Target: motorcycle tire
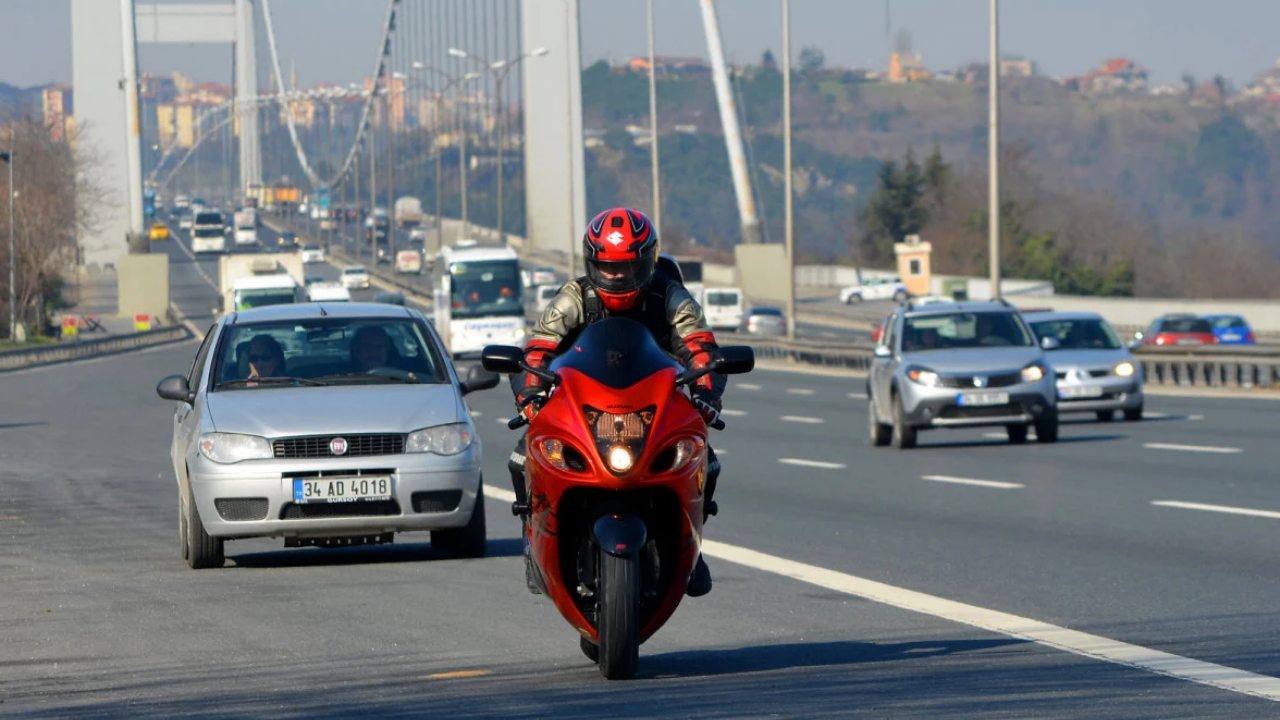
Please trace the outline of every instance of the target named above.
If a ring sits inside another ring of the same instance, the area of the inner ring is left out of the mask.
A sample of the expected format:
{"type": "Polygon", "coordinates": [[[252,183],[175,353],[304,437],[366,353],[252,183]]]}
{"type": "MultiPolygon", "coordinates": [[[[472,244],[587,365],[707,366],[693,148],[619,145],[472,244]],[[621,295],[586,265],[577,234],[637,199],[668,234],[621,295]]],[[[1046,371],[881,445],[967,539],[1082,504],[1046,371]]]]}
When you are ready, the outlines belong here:
{"type": "Polygon", "coordinates": [[[599,561],[598,668],[603,677],[612,680],[630,679],[636,675],[639,660],[640,600],[641,593],[639,565],[637,556],[618,557],[601,552],[599,561]]]}
{"type": "Polygon", "coordinates": [[[580,649],[585,656],[594,663],[599,663],[599,647],[584,636],[580,636],[580,649]]]}

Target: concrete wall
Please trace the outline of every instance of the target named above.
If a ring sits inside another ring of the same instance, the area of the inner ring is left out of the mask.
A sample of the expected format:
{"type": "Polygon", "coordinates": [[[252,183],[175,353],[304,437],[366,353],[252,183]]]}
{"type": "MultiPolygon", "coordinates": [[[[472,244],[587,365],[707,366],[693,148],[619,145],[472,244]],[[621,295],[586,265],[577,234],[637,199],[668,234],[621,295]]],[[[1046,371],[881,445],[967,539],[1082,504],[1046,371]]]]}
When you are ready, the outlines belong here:
{"type": "Polygon", "coordinates": [[[1057,295],[1052,297],[1028,297],[1008,296],[1009,301],[1019,307],[1051,308],[1056,311],[1085,311],[1099,313],[1115,326],[1127,328],[1146,328],[1157,316],[1168,313],[1217,314],[1235,314],[1244,317],[1257,333],[1280,333],[1280,301],[1224,300],[1167,300],[1140,298],[1099,298],[1057,295]]]}
{"type": "Polygon", "coordinates": [[[77,126],[81,134],[78,141],[98,161],[92,169],[96,182],[110,193],[103,205],[96,229],[80,238],[86,265],[100,266],[113,263],[128,252],[127,238],[130,226],[126,134],[126,93],[123,86],[124,54],[122,35],[121,3],[101,0],[71,0],[73,60],[73,80],[77,126]]]}
{"type": "Polygon", "coordinates": [[[116,269],[119,287],[119,303],[118,316],[132,318],[139,313],[152,315],[152,326],[156,325],[157,319],[165,318],[169,308],[170,296],[169,273],[169,256],[162,254],[135,254],[122,256],[116,263],[116,269]]]}
{"type": "Polygon", "coordinates": [[[587,222],[582,136],[581,68],[578,21],[578,0],[521,0],[522,46],[526,52],[539,47],[549,48],[549,55],[522,63],[526,189],[527,238],[532,249],[548,251],[566,249],[572,244],[576,248],[587,222]]]}
{"type": "MultiPolygon", "coordinates": [[[[763,302],[786,303],[787,289],[785,282],[785,271],[786,263],[784,246],[780,244],[758,244],[735,246],[735,255],[739,285],[747,297],[754,301],[763,302]]],[[[707,273],[707,267],[704,263],[704,277],[707,273]]]]}

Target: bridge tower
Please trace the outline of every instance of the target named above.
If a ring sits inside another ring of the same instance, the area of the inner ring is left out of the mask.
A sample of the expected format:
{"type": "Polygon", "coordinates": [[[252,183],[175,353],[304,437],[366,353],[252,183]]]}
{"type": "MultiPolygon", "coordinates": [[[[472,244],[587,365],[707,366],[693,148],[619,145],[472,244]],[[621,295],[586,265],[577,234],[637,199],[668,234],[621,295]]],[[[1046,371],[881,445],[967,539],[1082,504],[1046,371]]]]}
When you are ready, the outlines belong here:
{"type": "Polygon", "coordinates": [[[255,0],[227,0],[198,4],[137,3],[133,0],[72,0],[73,79],[76,121],[98,162],[92,170],[110,195],[96,232],[80,239],[84,264],[112,264],[129,251],[128,238],[143,231],[141,161],[140,157],[136,47],[140,43],[232,43],[235,47],[237,111],[239,115],[241,187],[261,182],[261,159],[257,107],[257,73],[255,47],[255,0]]]}

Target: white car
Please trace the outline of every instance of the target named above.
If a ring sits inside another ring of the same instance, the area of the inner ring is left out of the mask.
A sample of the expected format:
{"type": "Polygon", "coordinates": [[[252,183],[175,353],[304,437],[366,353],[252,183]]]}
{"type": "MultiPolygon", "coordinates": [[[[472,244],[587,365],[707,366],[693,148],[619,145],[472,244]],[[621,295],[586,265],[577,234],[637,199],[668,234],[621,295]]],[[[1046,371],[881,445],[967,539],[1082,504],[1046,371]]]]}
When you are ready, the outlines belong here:
{"type": "Polygon", "coordinates": [[[190,230],[193,226],[193,216],[190,214],[184,214],[179,220],[178,227],[183,230],[190,230]]]}
{"type": "Polygon", "coordinates": [[[312,302],[351,302],[352,298],[349,290],[341,284],[336,282],[320,282],[308,286],[307,290],[308,300],[312,302]]]}
{"type": "Polygon", "coordinates": [[[354,288],[368,288],[370,284],[370,279],[368,271],[365,267],[358,265],[346,268],[342,271],[340,281],[342,286],[349,289],[354,288]]]}
{"type": "Polygon", "coordinates": [[[879,300],[893,300],[900,303],[911,297],[900,278],[891,278],[869,279],[861,284],[844,288],[840,291],[839,298],[842,303],[851,304],[864,301],[879,300]]]}
{"type": "Polygon", "coordinates": [[[324,250],[322,246],[314,244],[310,244],[303,247],[301,254],[303,264],[324,263],[326,258],[324,250]]]}
{"type": "Polygon", "coordinates": [[[703,309],[708,326],[713,330],[736,330],[742,325],[744,310],[744,297],[741,289],[734,287],[713,287],[705,289],[704,296],[703,309]]]}

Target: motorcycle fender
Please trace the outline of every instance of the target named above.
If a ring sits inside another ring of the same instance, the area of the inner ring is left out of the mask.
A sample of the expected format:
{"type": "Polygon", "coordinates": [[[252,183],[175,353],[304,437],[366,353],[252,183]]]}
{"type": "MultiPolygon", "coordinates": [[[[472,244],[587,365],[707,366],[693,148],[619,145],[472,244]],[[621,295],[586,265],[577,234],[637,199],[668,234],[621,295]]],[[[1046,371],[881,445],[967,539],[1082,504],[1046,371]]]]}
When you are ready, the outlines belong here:
{"type": "Polygon", "coordinates": [[[647,528],[642,519],[632,515],[606,515],[599,518],[595,523],[592,530],[594,540],[598,547],[611,556],[624,557],[637,554],[641,551],[647,540],[647,528]]]}

